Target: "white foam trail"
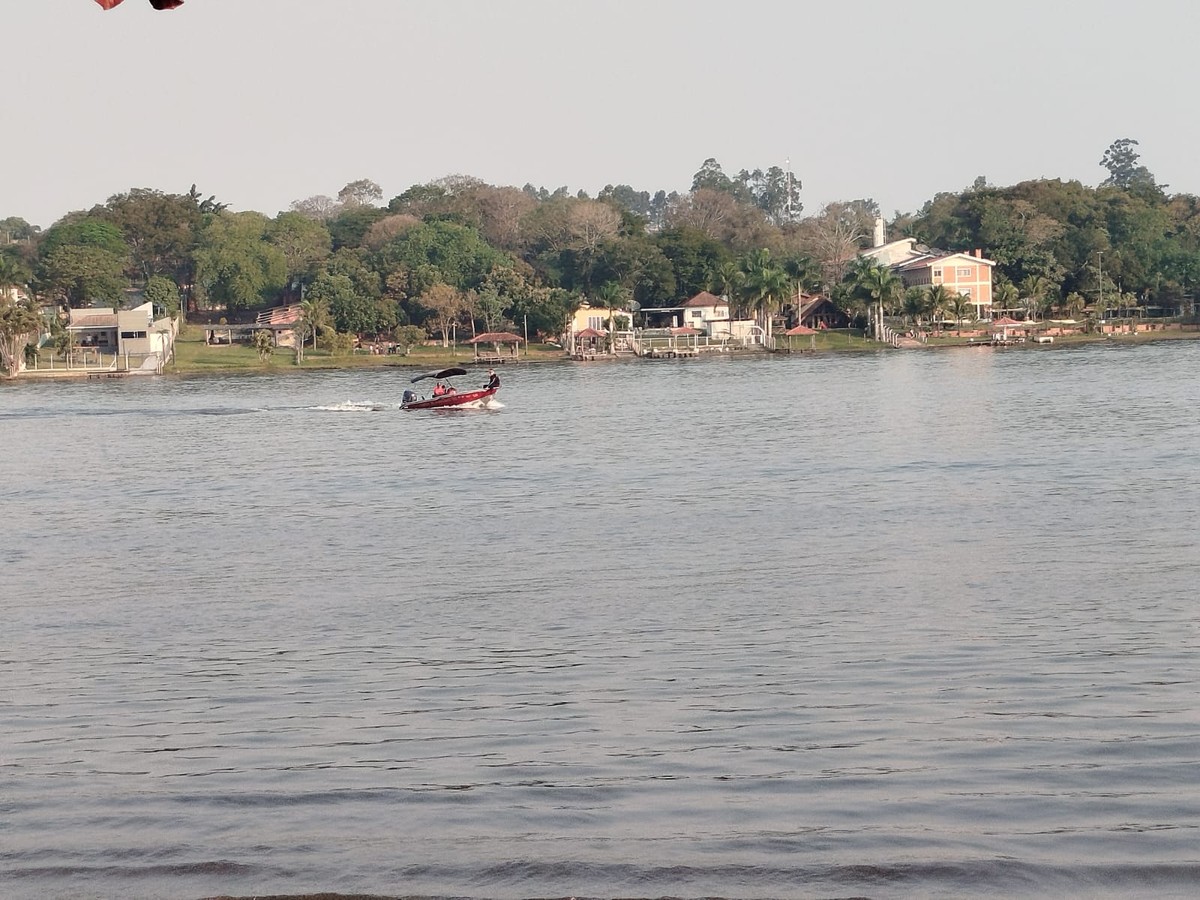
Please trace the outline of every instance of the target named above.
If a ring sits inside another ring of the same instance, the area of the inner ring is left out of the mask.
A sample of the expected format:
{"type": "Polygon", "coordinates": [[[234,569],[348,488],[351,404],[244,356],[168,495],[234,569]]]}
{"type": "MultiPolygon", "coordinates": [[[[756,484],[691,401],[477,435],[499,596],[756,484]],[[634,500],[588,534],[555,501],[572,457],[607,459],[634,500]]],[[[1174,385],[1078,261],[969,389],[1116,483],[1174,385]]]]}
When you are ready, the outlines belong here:
{"type": "Polygon", "coordinates": [[[315,406],[309,408],[318,411],[343,412],[369,412],[380,411],[386,408],[385,405],[372,402],[373,401],[348,401],[336,404],[315,406]]]}

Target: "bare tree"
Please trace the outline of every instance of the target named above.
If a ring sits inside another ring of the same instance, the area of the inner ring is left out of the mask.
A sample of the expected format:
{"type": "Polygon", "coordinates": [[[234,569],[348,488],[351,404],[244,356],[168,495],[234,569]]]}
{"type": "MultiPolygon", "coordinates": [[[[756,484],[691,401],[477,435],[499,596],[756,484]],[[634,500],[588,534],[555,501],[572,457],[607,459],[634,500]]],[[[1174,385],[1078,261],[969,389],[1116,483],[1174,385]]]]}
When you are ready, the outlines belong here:
{"type": "Polygon", "coordinates": [[[456,288],[438,281],[417,298],[417,303],[429,312],[429,318],[432,324],[442,334],[442,346],[446,348],[449,344],[450,331],[453,324],[464,311],[464,297],[456,288]]]}
{"type": "Polygon", "coordinates": [[[329,196],[323,195],[315,195],[305,199],[293,201],[290,205],[291,210],[318,221],[327,221],[335,216],[339,208],[338,202],[329,196]]]}
{"type": "Polygon", "coordinates": [[[373,201],[377,202],[382,200],[383,194],[381,187],[376,183],[368,179],[359,179],[344,186],[338,193],[338,199],[344,207],[354,207],[370,205],[373,201]]]}
{"type": "Polygon", "coordinates": [[[824,207],[818,215],[804,221],[801,227],[800,242],[806,253],[814,258],[821,267],[822,275],[827,286],[840,282],[845,275],[850,264],[858,255],[867,233],[858,209],[847,203],[831,203],[824,207]]]}
{"type": "Polygon", "coordinates": [[[398,235],[419,224],[421,220],[410,214],[399,214],[389,216],[376,222],[368,229],[363,241],[364,245],[372,250],[378,250],[398,235]]]}

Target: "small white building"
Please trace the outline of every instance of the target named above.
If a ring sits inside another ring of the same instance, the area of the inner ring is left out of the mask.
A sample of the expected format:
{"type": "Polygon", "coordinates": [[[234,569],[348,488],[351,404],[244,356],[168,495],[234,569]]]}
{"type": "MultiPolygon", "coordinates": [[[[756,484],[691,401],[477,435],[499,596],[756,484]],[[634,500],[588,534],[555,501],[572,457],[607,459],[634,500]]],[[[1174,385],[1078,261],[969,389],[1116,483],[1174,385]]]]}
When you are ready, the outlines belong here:
{"type": "Polygon", "coordinates": [[[166,362],[170,357],[177,331],[177,322],[171,318],[153,320],[153,303],[147,302],[131,309],[115,311],[95,308],[73,309],[69,311],[68,331],[74,333],[77,346],[123,357],[137,357],[139,361],[156,354],[160,362],[166,362]]]}

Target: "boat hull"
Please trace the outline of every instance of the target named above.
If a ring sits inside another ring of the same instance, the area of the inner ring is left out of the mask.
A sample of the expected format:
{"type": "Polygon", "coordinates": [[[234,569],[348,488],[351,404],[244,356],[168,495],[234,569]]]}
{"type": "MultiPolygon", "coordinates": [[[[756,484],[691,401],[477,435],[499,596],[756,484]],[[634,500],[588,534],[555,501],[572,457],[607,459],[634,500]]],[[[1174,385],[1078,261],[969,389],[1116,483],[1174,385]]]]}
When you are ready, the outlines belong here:
{"type": "Polygon", "coordinates": [[[406,410],[449,409],[480,405],[491,397],[497,392],[498,388],[487,388],[483,389],[443,395],[426,399],[407,401],[401,404],[401,409],[406,410]]]}

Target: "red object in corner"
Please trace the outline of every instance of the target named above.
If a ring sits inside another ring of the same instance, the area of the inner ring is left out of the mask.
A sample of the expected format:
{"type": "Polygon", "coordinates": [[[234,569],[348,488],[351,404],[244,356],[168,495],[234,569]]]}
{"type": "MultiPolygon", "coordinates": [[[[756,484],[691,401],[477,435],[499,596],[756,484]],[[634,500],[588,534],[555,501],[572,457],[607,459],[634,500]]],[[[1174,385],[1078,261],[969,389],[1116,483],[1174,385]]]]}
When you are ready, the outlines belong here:
{"type": "MultiPolygon", "coordinates": [[[[184,0],[150,0],[152,7],[157,10],[172,9],[176,8],[182,4],[184,0]]],[[[120,4],[124,0],[95,0],[104,10],[110,10],[120,4]]]]}

